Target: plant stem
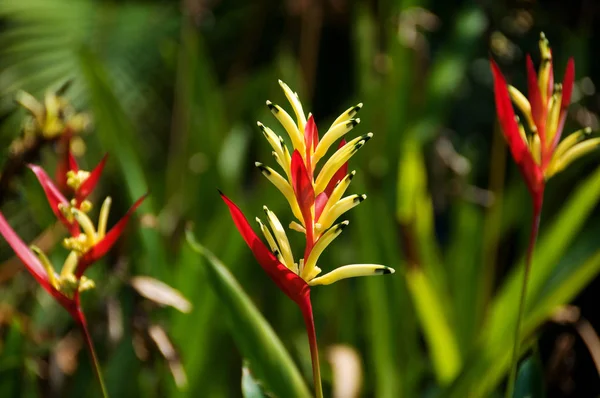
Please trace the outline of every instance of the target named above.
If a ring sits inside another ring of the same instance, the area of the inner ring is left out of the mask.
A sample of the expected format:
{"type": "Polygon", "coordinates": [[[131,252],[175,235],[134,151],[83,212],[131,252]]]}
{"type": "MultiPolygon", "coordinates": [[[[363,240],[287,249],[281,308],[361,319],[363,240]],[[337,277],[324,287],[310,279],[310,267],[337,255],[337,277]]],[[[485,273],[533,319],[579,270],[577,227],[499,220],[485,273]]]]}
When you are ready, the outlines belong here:
{"type": "Polygon", "coordinates": [[[539,195],[535,195],[533,201],[533,216],[528,246],[527,250],[525,267],[521,289],[517,321],[516,325],[512,359],[508,384],[506,392],[505,398],[512,398],[514,391],[516,379],[520,348],[521,325],[524,317],[528,280],[532,263],[532,258],[538,234],[541,215],[543,196],[543,190],[539,195]]]}
{"type": "Polygon", "coordinates": [[[109,398],[108,394],[103,378],[99,361],[97,357],[92,339],[88,329],[86,320],[84,315],[80,308],[78,311],[78,320],[81,327],[88,350],[92,358],[92,361],[95,373],[99,382],[103,398],[109,398]]]}
{"type": "Polygon", "coordinates": [[[305,300],[301,303],[299,303],[304,319],[308,337],[310,348],[313,372],[314,385],[316,398],[323,398],[322,386],[319,360],[317,342],[311,302],[309,296],[306,296],[305,300]]]}

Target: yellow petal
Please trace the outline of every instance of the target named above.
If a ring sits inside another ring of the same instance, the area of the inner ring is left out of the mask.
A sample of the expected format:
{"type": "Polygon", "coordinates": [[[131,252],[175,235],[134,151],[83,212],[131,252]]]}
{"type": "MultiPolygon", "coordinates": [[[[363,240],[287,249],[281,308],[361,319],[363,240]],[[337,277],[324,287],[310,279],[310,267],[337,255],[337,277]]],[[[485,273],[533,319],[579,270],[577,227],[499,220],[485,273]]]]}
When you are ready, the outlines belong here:
{"type": "Polygon", "coordinates": [[[92,222],[88,216],[84,213],[76,208],[72,208],[72,213],[76,220],[84,231],[87,238],[88,243],[92,245],[96,243],[96,233],[95,228],[92,222]]]}
{"type": "Polygon", "coordinates": [[[260,228],[267,241],[268,244],[272,252],[276,254],[279,260],[282,261],[282,260],[279,248],[276,242],[268,228],[264,225],[260,219],[260,218],[256,217],[255,219],[259,225],[260,228]]]}
{"type": "Polygon", "coordinates": [[[284,81],[278,80],[279,84],[282,88],[295,113],[297,120],[297,125],[300,132],[302,135],[304,132],[304,127],[306,123],[306,118],[304,114],[302,106],[297,94],[290,89],[288,85],[283,82],[284,81]]]}
{"type": "Polygon", "coordinates": [[[288,202],[290,206],[295,217],[302,222],[303,218],[293,190],[288,181],[284,179],[281,175],[271,168],[259,162],[255,162],[256,167],[258,167],[261,172],[284,196],[288,202]]]}
{"type": "Polygon", "coordinates": [[[290,221],[289,228],[292,230],[305,234],[306,232],[306,231],[305,227],[298,223],[294,221],[292,221],[291,223],[290,221]]]}
{"type": "Polygon", "coordinates": [[[321,170],[315,182],[315,194],[318,195],[324,190],[331,179],[338,169],[368,141],[373,136],[372,132],[368,134],[358,137],[350,141],[331,156],[321,170]]]}
{"type": "Polygon", "coordinates": [[[16,94],[15,101],[30,112],[33,116],[40,127],[43,126],[44,121],[45,117],[45,113],[43,105],[34,97],[30,94],[24,91],[20,90],[16,94]]]}
{"type": "Polygon", "coordinates": [[[563,170],[567,167],[574,161],[599,147],[600,147],[600,138],[592,138],[594,139],[589,139],[574,145],[571,149],[567,150],[564,154],[553,163],[553,167],[547,169],[545,177],[549,178],[554,175],[563,170]]]}
{"type": "Polygon", "coordinates": [[[353,277],[382,275],[387,274],[392,274],[396,271],[392,268],[381,265],[373,264],[353,264],[340,267],[320,277],[308,281],[309,286],[322,285],[329,285],[340,280],[353,277]]]}
{"type": "Polygon", "coordinates": [[[531,105],[525,96],[517,89],[509,84],[508,89],[511,98],[513,102],[521,112],[525,118],[529,128],[533,133],[537,132],[537,127],[534,122],[531,109],[531,105]]]}
{"type": "Polygon", "coordinates": [[[585,128],[577,131],[569,135],[560,142],[557,146],[554,152],[553,159],[558,159],[568,150],[591,134],[592,130],[589,126],[585,128]]]}
{"type": "Polygon", "coordinates": [[[363,105],[364,104],[360,103],[354,106],[353,106],[348,109],[343,113],[334,121],[330,127],[330,129],[334,126],[340,123],[346,122],[347,121],[354,117],[360,110],[363,106],[363,105]]]}
{"type": "Polygon", "coordinates": [[[550,101],[546,124],[546,144],[548,147],[551,146],[557,133],[558,124],[560,115],[562,99],[562,85],[559,84],[555,85],[555,90],[550,101]]]}
{"type": "Polygon", "coordinates": [[[43,251],[36,246],[32,245],[31,244],[30,248],[33,253],[40,261],[42,265],[46,271],[50,283],[56,290],[60,291],[60,286],[57,279],[56,274],[52,265],[50,261],[43,251]]]}
{"type": "Polygon", "coordinates": [[[284,128],[290,137],[292,144],[294,148],[299,150],[303,154],[305,150],[304,140],[302,134],[295,123],[291,117],[284,109],[277,105],[267,101],[266,103],[272,113],[277,119],[284,128]]]}
{"type": "Polygon", "coordinates": [[[297,273],[297,270],[294,263],[291,249],[288,238],[282,225],[276,215],[265,206],[263,206],[263,210],[264,210],[268,218],[269,223],[275,239],[281,251],[281,255],[283,259],[284,264],[291,270],[297,273]]]}
{"type": "Polygon", "coordinates": [[[360,123],[360,119],[356,118],[345,122],[339,123],[332,127],[325,133],[320,141],[317,146],[312,158],[313,164],[317,164],[317,163],[326,153],[332,144],[336,141],[342,137],[348,132],[353,129],[356,125],[360,123]]]}
{"type": "Polygon", "coordinates": [[[335,225],[325,232],[317,241],[304,263],[304,267],[302,271],[302,278],[307,281],[316,264],[319,257],[327,246],[338,236],[340,235],[343,230],[349,223],[349,221],[344,221],[335,225]]]}
{"type": "Polygon", "coordinates": [[[532,155],[533,158],[538,165],[541,163],[541,143],[540,138],[538,134],[534,134],[531,138],[530,147],[530,151],[532,155]]]}
{"type": "Polygon", "coordinates": [[[107,197],[104,201],[100,210],[99,220],[98,225],[98,241],[104,238],[106,231],[108,217],[112,201],[111,197],[107,197]]]}
{"type": "Polygon", "coordinates": [[[352,172],[345,176],[334,188],[326,204],[323,209],[320,217],[323,217],[323,214],[327,214],[333,205],[334,205],[339,201],[349,185],[356,173],[356,171],[352,171],[352,172]]]}
{"type": "Polygon", "coordinates": [[[327,213],[322,214],[319,220],[320,227],[319,230],[324,230],[330,227],[333,223],[338,218],[343,214],[359,204],[368,197],[364,195],[351,195],[344,198],[339,201],[328,210],[327,213]]]}
{"type": "Polygon", "coordinates": [[[539,69],[538,76],[538,80],[539,88],[541,95],[542,103],[546,104],[548,100],[548,95],[549,87],[548,87],[552,65],[552,55],[548,40],[546,38],[543,32],[540,35],[539,47],[541,56],[541,63],[539,69]]]}
{"type": "Polygon", "coordinates": [[[69,275],[73,275],[77,267],[79,259],[79,254],[75,251],[71,251],[67,257],[65,261],[61,270],[60,276],[61,280],[69,275]]]}

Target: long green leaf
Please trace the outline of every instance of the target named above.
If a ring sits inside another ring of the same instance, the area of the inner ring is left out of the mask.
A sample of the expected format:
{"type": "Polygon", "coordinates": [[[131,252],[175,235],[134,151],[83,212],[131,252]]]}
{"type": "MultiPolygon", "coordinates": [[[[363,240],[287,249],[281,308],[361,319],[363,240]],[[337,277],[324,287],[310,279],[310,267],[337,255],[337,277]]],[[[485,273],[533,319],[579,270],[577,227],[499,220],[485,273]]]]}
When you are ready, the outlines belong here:
{"type": "Polygon", "coordinates": [[[223,315],[228,319],[232,335],[241,352],[249,361],[254,372],[259,379],[264,381],[266,387],[278,396],[303,398],[311,396],[298,370],[276,334],[225,266],[209,251],[197,242],[191,232],[187,230],[186,234],[188,242],[192,248],[206,260],[205,265],[206,274],[221,303],[223,315]]]}

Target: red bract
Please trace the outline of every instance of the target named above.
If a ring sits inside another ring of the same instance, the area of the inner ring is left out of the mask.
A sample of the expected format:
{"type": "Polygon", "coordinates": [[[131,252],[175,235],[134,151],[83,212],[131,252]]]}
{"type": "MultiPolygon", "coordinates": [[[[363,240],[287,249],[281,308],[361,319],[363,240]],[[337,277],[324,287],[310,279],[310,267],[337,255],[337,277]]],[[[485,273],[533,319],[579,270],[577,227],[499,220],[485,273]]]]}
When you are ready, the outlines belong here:
{"type": "Polygon", "coordinates": [[[117,240],[122,234],[132,214],[142,203],[149,194],[145,194],[137,200],[120,220],[107,232],[105,236],[85,253],[80,260],[79,265],[75,274],[76,277],[80,277],[88,267],[102,257],[113,247],[117,240]]]}
{"type": "Polygon", "coordinates": [[[228,207],[233,220],[238,230],[252,252],[257,261],[277,286],[291,299],[299,305],[302,306],[309,296],[310,289],[307,283],[299,276],[290,270],[280,262],[258,237],[249,224],[239,207],[221,192],[219,192],[223,200],[228,207]]]}
{"type": "Polygon", "coordinates": [[[40,285],[49,293],[76,319],[78,319],[77,312],[77,303],[75,298],[70,298],[66,296],[54,287],[51,283],[47,272],[37,256],[31,250],[20,238],[10,226],[0,211],[0,233],[4,238],[27,269],[40,285]]]}

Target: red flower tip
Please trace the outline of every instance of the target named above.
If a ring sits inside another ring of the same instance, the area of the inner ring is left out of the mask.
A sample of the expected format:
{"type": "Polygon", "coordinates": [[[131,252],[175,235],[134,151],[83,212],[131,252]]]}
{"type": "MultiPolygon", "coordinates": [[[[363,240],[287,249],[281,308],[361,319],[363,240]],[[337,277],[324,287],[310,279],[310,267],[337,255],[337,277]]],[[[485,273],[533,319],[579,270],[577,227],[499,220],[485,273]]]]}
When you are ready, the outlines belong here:
{"type": "Polygon", "coordinates": [[[62,205],[68,207],[69,203],[47,174],[41,167],[29,163],[28,166],[34,173],[43,189],[50,206],[56,217],[68,228],[72,235],[77,235],[79,230],[77,223],[74,221],[69,221],[60,209],[58,205],[62,205]]]}
{"type": "Polygon", "coordinates": [[[307,233],[307,254],[312,249],[313,237],[313,222],[312,207],[315,202],[315,194],[311,178],[305,165],[301,155],[296,149],[291,158],[291,167],[292,187],[294,192],[303,217],[307,233]]]}
{"type": "Polygon", "coordinates": [[[90,173],[87,179],[83,182],[79,188],[76,193],[76,198],[79,203],[85,199],[94,189],[98,182],[100,178],[107,160],[109,154],[105,154],[101,160],[98,164],[90,173]]]}
{"type": "Polygon", "coordinates": [[[127,212],[106,234],[102,240],[101,240],[88,251],[85,254],[81,259],[75,274],[76,278],[80,278],[88,267],[107,253],[114,245],[123,232],[132,214],[142,203],[147,197],[149,193],[146,193],[137,200],[130,208],[127,212]]]}
{"type": "Polygon", "coordinates": [[[77,162],[75,158],[70,149],[69,149],[68,153],[68,157],[69,169],[71,171],[77,172],[79,171],[79,167],[77,162]]]}
{"type": "Polygon", "coordinates": [[[252,252],[257,261],[267,274],[279,288],[291,299],[299,305],[303,305],[305,299],[308,295],[310,291],[308,284],[300,277],[278,261],[275,256],[258,237],[237,205],[219,190],[221,197],[227,206],[229,210],[235,225],[244,240],[252,252]]]}

